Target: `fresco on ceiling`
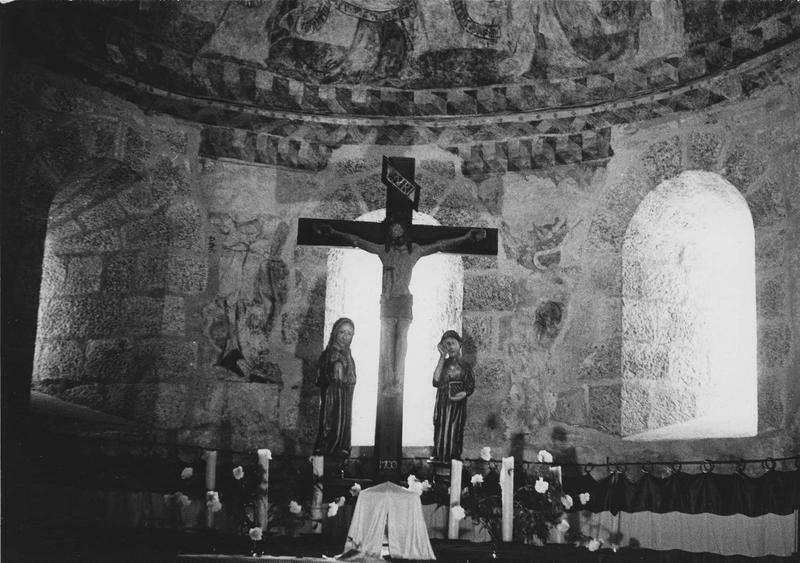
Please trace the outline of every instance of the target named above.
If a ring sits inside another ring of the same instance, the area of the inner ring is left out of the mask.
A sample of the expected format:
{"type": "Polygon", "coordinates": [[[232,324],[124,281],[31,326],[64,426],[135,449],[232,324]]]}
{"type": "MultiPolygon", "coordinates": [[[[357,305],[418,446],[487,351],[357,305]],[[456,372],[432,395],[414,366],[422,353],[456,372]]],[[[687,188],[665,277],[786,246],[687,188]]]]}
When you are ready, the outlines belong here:
{"type": "MultiPolygon", "coordinates": [[[[532,2],[528,0],[457,0],[425,2],[414,0],[282,0],[272,3],[252,4],[250,22],[263,22],[263,31],[251,51],[269,69],[305,82],[363,82],[402,87],[428,87],[490,84],[590,67],[595,72],[611,69],[616,61],[624,64],[677,54],[674,50],[682,47],[683,30],[679,0],[666,0],[659,4],[659,14],[653,15],[650,3],[615,0],[584,2],[532,2]],[[662,29],[656,46],[652,40],[652,29],[662,29]]],[[[240,21],[246,6],[239,5],[222,15],[218,29],[202,51],[211,54],[222,45],[242,56],[235,33],[240,26],[225,23],[227,19],[240,21]]]]}
{"type": "Polygon", "coordinates": [[[210,219],[215,231],[211,248],[218,256],[218,288],[215,298],[203,308],[205,334],[217,353],[215,364],[250,382],[281,383],[280,371],[277,365],[269,361],[268,340],[287,297],[288,267],[281,256],[289,230],[288,224],[275,217],[238,218],[228,214],[214,214],[210,219]]]}

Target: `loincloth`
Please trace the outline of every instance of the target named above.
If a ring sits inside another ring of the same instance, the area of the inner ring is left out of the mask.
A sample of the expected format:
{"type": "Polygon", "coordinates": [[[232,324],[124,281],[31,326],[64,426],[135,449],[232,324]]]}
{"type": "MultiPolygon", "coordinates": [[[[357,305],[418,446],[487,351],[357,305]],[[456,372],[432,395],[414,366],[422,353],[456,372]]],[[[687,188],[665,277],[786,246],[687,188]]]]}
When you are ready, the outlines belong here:
{"type": "Polygon", "coordinates": [[[412,311],[413,303],[413,295],[401,295],[397,296],[381,297],[381,318],[413,319],[412,311]]]}

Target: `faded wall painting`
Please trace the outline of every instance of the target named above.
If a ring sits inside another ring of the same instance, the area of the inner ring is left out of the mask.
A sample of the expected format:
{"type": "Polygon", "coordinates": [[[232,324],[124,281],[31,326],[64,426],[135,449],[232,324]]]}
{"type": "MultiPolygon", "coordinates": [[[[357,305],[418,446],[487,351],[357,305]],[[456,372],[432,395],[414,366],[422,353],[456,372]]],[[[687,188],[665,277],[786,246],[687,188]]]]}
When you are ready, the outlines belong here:
{"type": "Polygon", "coordinates": [[[281,383],[280,368],[269,360],[268,341],[287,297],[288,266],[281,256],[289,230],[288,224],[275,217],[260,216],[239,221],[229,214],[215,214],[210,218],[214,231],[212,251],[218,255],[218,288],[215,298],[203,308],[205,334],[218,353],[215,364],[251,382],[281,383]]]}

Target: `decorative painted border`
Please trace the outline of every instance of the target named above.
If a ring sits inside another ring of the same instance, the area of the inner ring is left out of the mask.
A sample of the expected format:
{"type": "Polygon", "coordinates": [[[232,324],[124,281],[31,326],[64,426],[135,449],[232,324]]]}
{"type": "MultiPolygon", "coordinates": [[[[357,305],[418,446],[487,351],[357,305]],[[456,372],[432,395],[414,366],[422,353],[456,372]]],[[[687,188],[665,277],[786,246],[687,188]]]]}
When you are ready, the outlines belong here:
{"type": "Polygon", "coordinates": [[[302,17],[296,26],[302,34],[308,34],[317,32],[327,20],[330,14],[330,0],[322,0],[320,4],[317,8],[312,17],[304,19],[302,17]]]}
{"type": "MultiPolygon", "coordinates": [[[[324,170],[332,150],[347,144],[392,145],[435,144],[463,157],[462,171],[466,177],[520,170],[531,170],[564,164],[602,162],[614,154],[610,144],[611,126],[669,116],[684,111],[698,111],[726,101],[736,100],[771,85],[784,83],[786,75],[796,76],[800,70],[800,40],[711,76],[688,84],[638,97],[585,107],[488,115],[419,117],[377,117],[307,114],[269,109],[238,103],[188,96],[162,90],[115,73],[104,73],[102,68],[92,67],[97,73],[87,75],[95,82],[153,111],[159,111],[205,125],[201,134],[201,155],[211,158],[221,158],[305,170],[324,170]]],[[[85,61],[78,68],[88,69],[92,66],[85,61]]]]}
{"type": "Polygon", "coordinates": [[[696,81],[712,79],[716,74],[779,49],[784,45],[800,38],[800,8],[765,19],[755,26],[697,47],[683,57],[671,57],[651,62],[644,66],[611,72],[568,77],[529,80],[477,87],[410,89],[343,84],[315,84],[302,82],[258,67],[231,60],[197,58],[165,47],[155,60],[155,52],[128,50],[107,42],[105,58],[120,70],[134,66],[146,82],[150,71],[154,82],[169,82],[165,89],[180,91],[190,96],[209,97],[258,106],[262,108],[304,113],[339,115],[419,117],[428,116],[470,116],[591,105],[599,101],[633,97],[692,84],[696,81]]]}
{"type": "Polygon", "coordinates": [[[185,95],[167,91],[116,73],[108,72],[88,61],[80,61],[81,65],[95,73],[94,79],[111,88],[122,88],[124,95],[136,98],[154,108],[202,123],[215,124],[234,124],[239,128],[282,136],[291,136],[296,132],[306,137],[311,134],[320,142],[340,141],[353,134],[359,138],[353,143],[363,143],[370,134],[381,144],[403,140],[403,144],[447,143],[455,140],[481,138],[488,139],[577,132],[658,117],[679,111],[698,110],[723,101],[735,99],[755,89],[782,82],[782,75],[796,72],[800,67],[800,40],[715,75],[680,86],[641,96],[589,106],[579,106],[568,108],[501,113],[492,115],[450,116],[443,115],[431,117],[332,115],[283,111],[234,102],[185,95]],[[410,136],[408,131],[421,132],[410,136]]]}
{"type": "MultiPolygon", "coordinates": [[[[465,176],[479,176],[514,171],[535,170],[565,164],[587,163],[605,160],[614,154],[610,146],[611,128],[570,135],[545,135],[479,143],[463,143],[455,145],[439,145],[452,153],[462,157],[462,171],[465,176]]],[[[218,159],[225,159],[313,171],[325,168],[331,152],[341,144],[331,145],[224,127],[208,126],[201,131],[200,156],[218,159]]]]}
{"type": "Polygon", "coordinates": [[[470,34],[485,40],[494,42],[498,40],[500,35],[500,29],[498,24],[482,24],[472,19],[469,15],[465,0],[451,0],[451,4],[454,12],[462,28],[470,34]]]}
{"type": "Polygon", "coordinates": [[[345,14],[360,19],[373,22],[383,22],[416,17],[417,13],[417,9],[416,0],[407,0],[404,4],[392,9],[382,11],[372,10],[352,4],[346,0],[333,0],[336,9],[345,14]]]}

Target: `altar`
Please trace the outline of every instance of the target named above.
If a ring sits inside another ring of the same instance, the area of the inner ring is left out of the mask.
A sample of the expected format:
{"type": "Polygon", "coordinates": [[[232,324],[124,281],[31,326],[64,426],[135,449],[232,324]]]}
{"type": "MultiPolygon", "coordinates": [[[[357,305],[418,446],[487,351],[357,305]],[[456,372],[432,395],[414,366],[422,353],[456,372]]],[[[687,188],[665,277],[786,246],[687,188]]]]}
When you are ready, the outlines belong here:
{"type": "Polygon", "coordinates": [[[364,490],[360,493],[353,515],[342,559],[380,558],[384,553],[384,545],[388,545],[388,555],[393,559],[432,560],[436,559],[430,543],[419,495],[408,489],[388,481],[364,490]]]}

